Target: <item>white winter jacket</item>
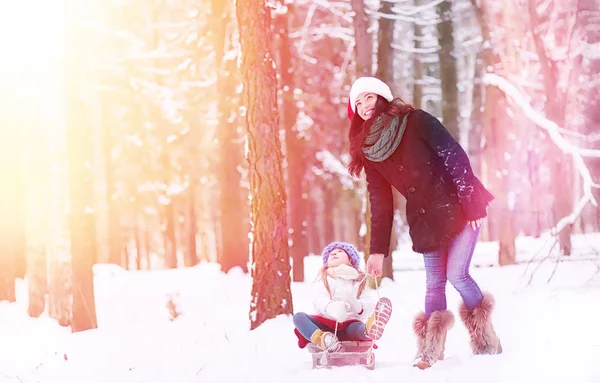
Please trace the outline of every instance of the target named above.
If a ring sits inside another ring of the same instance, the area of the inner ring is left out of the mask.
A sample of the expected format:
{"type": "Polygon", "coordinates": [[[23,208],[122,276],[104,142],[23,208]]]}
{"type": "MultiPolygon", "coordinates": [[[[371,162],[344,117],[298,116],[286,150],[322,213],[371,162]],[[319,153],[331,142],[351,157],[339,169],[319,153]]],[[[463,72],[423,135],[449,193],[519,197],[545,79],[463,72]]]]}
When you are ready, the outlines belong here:
{"type": "MultiPolygon", "coordinates": [[[[334,320],[334,318],[327,314],[327,306],[333,301],[342,301],[347,302],[350,296],[357,298],[359,287],[361,280],[356,269],[349,267],[341,267],[329,268],[327,278],[331,295],[330,296],[320,276],[312,283],[312,291],[314,299],[314,306],[317,311],[318,315],[334,320]]],[[[347,320],[353,319],[366,320],[373,311],[376,303],[376,298],[372,290],[367,284],[358,300],[362,305],[362,313],[356,312],[352,310],[347,311],[347,320]]]]}

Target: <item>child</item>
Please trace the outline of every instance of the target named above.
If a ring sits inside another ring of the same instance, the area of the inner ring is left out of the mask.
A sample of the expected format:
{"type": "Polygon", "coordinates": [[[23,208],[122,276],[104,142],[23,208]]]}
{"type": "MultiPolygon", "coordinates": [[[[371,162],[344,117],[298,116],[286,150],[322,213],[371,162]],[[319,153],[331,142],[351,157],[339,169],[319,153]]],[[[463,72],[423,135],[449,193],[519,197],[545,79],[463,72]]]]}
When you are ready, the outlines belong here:
{"type": "Polygon", "coordinates": [[[312,285],[316,315],[309,315],[303,312],[299,312],[294,315],[293,321],[300,348],[304,348],[310,341],[321,349],[336,352],[342,351],[341,341],[345,340],[352,341],[371,340],[375,341],[381,338],[383,330],[389,319],[392,311],[391,302],[386,298],[381,298],[376,304],[373,311],[373,300],[365,290],[366,280],[365,274],[359,270],[359,255],[354,246],[348,243],[340,242],[333,242],[322,251],[323,267],[312,285]],[[362,320],[368,312],[373,312],[364,323],[362,320]]]}

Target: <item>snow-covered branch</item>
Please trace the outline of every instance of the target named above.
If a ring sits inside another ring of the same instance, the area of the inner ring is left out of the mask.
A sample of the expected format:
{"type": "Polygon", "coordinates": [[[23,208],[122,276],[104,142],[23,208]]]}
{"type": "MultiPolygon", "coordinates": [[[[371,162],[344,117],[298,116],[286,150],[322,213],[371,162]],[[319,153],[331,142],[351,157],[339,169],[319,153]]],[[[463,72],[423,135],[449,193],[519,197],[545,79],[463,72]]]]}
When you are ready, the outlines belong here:
{"type": "Polygon", "coordinates": [[[600,158],[600,150],[579,148],[573,145],[564,139],[560,133],[561,128],[554,122],[546,118],[534,109],[529,103],[524,95],[515,87],[505,79],[495,74],[489,73],[483,77],[484,83],[498,87],[515,101],[521,108],[527,117],[538,126],[548,131],[550,136],[560,149],[567,154],[576,154],[581,157],[600,158]]]}
{"type": "Polygon", "coordinates": [[[392,42],[391,47],[396,50],[409,53],[428,54],[434,54],[438,52],[439,50],[439,46],[432,47],[426,48],[417,48],[413,46],[403,46],[399,44],[393,43],[392,42]]]}
{"type": "Polygon", "coordinates": [[[313,172],[318,175],[322,175],[322,173],[326,172],[337,176],[340,181],[345,189],[354,189],[355,184],[358,180],[354,179],[349,173],[347,167],[336,157],[328,150],[323,150],[316,153],[316,159],[320,161],[322,166],[322,169],[313,168],[313,172]]]}
{"type": "Polygon", "coordinates": [[[437,18],[429,20],[421,19],[413,17],[406,16],[398,14],[390,14],[384,13],[377,11],[375,11],[365,8],[366,13],[372,17],[376,19],[382,18],[394,20],[398,20],[422,26],[429,26],[436,25],[441,22],[441,19],[437,18]]]}
{"type": "Polygon", "coordinates": [[[553,142],[566,154],[570,154],[573,158],[574,163],[583,180],[583,187],[584,195],[575,207],[572,213],[560,219],[558,223],[552,230],[553,235],[558,233],[568,224],[572,224],[577,218],[589,201],[595,206],[599,206],[592,193],[592,188],[600,188],[600,185],[593,182],[589,169],[583,160],[582,156],[600,158],[600,151],[598,150],[577,148],[565,140],[560,131],[561,128],[554,122],[546,118],[534,109],[529,103],[524,95],[514,86],[502,77],[491,73],[486,73],[483,78],[483,83],[498,87],[519,106],[525,115],[538,126],[548,131],[548,133],[553,142]]]}
{"type": "MultiPolygon", "coordinates": [[[[406,8],[395,6],[392,8],[393,12],[399,15],[408,16],[413,16],[417,14],[434,8],[445,0],[434,0],[430,2],[430,3],[418,6],[411,6],[410,8],[406,8]]],[[[398,2],[386,0],[387,2],[398,3],[398,2]]]]}

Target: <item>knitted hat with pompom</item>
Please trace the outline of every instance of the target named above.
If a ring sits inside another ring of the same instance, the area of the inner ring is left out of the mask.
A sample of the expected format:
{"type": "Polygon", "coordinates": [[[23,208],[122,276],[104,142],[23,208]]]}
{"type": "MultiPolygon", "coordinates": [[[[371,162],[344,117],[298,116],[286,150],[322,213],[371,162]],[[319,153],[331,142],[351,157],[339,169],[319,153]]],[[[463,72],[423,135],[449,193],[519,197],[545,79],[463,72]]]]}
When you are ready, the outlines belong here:
{"type": "Polygon", "coordinates": [[[322,253],[323,265],[326,266],[327,264],[328,258],[331,252],[335,249],[341,249],[347,253],[350,261],[355,268],[359,268],[360,261],[359,254],[357,250],[352,244],[343,242],[332,242],[324,248],[322,253]]]}

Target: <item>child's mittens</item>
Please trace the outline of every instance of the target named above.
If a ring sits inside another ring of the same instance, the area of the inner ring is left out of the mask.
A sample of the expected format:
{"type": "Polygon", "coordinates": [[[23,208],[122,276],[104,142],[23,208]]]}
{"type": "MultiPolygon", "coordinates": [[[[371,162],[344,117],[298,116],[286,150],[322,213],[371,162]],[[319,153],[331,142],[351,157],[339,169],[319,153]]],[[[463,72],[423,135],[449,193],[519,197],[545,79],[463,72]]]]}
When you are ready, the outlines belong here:
{"type": "Polygon", "coordinates": [[[345,321],[347,317],[347,310],[345,304],[345,302],[341,301],[333,301],[326,307],[326,314],[340,323],[345,321]]]}
{"type": "Polygon", "coordinates": [[[356,298],[352,297],[349,297],[345,303],[347,310],[355,313],[360,315],[363,311],[363,307],[361,302],[356,298]]]}

